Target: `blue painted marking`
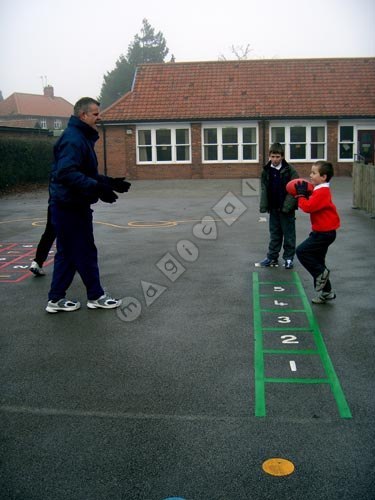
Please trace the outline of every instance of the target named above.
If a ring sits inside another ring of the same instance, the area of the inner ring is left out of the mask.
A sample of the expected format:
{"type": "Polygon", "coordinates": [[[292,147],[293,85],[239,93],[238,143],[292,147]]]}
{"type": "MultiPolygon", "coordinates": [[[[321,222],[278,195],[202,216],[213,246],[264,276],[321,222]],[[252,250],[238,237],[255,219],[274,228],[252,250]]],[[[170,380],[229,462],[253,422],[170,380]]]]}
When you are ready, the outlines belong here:
{"type": "Polygon", "coordinates": [[[169,497],[167,498],[163,499],[165,500],[185,500],[184,498],[180,497],[169,497]]]}

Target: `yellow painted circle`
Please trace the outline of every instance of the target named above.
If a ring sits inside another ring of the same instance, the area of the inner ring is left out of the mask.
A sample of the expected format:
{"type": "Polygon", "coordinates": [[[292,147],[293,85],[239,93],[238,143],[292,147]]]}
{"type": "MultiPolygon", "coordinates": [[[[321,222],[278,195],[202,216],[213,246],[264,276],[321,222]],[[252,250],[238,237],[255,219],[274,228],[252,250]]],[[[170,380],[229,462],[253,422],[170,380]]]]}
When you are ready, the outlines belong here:
{"type": "Polygon", "coordinates": [[[177,225],[177,222],[173,221],[154,221],[150,222],[138,221],[130,221],[129,223],[128,221],[128,226],[132,227],[143,228],[167,227],[172,227],[177,225]]]}
{"type": "Polygon", "coordinates": [[[275,476],[286,476],[291,474],[294,472],[295,468],[294,464],[290,461],[285,459],[279,458],[272,458],[263,462],[262,467],[264,471],[268,474],[275,476]]]}

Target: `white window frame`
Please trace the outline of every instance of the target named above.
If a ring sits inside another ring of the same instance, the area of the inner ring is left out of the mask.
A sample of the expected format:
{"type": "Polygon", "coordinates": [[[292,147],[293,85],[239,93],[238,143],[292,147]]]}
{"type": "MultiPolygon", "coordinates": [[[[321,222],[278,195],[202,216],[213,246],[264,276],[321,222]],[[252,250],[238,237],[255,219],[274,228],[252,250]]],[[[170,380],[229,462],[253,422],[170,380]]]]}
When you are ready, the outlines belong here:
{"type": "Polygon", "coordinates": [[[356,154],[358,154],[358,132],[364,130],[375,130],[375,119],[371,122],[362,120],[356,121],[351,120],[345,121],[343,120],[338,122],[337,138],[338,136],[337,147],[337,154],[338,162],[343,163],[352,163],[356,154]],[[340,126],[349,126],[353,127],[353,142],[349,141],[340,141],[340,126]],[[340,158],[340,145],[345,143],[349,144],[353,144],[353,158],[340,158]]]}
{"type": "Polygon", "coordinates": [[[54,119],[54,129],[56,130],[60,130],[62,127],[62,120],[60,119],[54,119]]]}
{"type": "Polygon", "coordinates": [[[207,164],[216,164],[223,163],[227,164],[247,163],[259,163],[259,131],[258,122],[250,121],[252,122],[222,122],[218,123],[210,122],[203,122],[201,128],[201,141],[202,147],[201,151],[202,159],[202,163],[207,164]],[[235,144],[238,148],[238,160],[228,159],[230,160],[223,159],[223,146],[230,144],[222,142],[222,131],[226,128],[237,128],[237,143],[235,144]],[[204,142],[204,129],[217,129],[217,160],[206,160],[204,153],[205,146],[211,145],[213,146],[216,144],[209,144],[204,142]],[[243,128],[254,128],[256,133],[256,143],[243,143],[243,128]],[[243,159],[243,145],[250,145],[256,147],[255,159],[243,159]]]}
{"type": "Polygon", "coordinates": [[[47,118],[40,118],[39,121],[41,129],[47,129],[47,118]]]}
{"type": "Polygon", "coordinates": [[[314,162],[318,160],[327,160],[327,122],[323,121],[287,121],[289,122],[281,121],[272,121],[269,125],[269,143],[272,144],[272,127],[283,127],[285,130],[285,142],[280,144],[284,145],[285,153],[285,160],[295,163],[299,163],[314,162]],[[291,143],[290,136],[291,128],[297,126],[306,128],[306,139],[304,143],[296,142],[291,143]],[[305,158],[291,158],[290,151],[290,146],[293,144],[305,144],[306,150],[305,158]],[[323,127],[325,131],[325,142],[311,142],[311,129],[314,127],[323,127]],[[311,144],[324,144],[324,153],[325,153],[323,158],[311,158],[311,144]]]}
{"type": "Polygon", "coordinates": [[[144,124],[136,126],[136,161],[138,165],[149,165],[172,164],[192,164],[191,125],[188,123],[154,123],[152,124],[144,124]],[[156,132],[158,130],[171,130],[171,142],[169,146],[171,147],[171,155],[172,159],[169,161],[157,161],[157,155],[156,132]],[[146,147],[146,145],[139,144],[138,135],[138,131],[147,130],[151,131],[151,141],[152,161],[141,161],[139,152],[141,147],[146,147]],[[188,129],[188,139],[190,141],[186,144],[176,144],[176,129],[188,129]],[[185,146],[189,148],[189,160],[177,160],[177,146],[185,146]]]}

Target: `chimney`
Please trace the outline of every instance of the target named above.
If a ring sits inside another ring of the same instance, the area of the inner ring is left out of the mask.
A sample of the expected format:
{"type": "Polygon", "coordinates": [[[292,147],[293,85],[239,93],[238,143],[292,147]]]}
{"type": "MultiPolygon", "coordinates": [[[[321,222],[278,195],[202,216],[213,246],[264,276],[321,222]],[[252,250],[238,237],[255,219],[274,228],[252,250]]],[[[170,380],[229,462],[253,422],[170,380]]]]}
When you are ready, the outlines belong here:
{"type": "Polygon", "coordinates": [[[44,96],[52,98],[54,98],[54,90],[53,86],[49,85],[48,84],[45,88],[44,86],[44,96]]]}

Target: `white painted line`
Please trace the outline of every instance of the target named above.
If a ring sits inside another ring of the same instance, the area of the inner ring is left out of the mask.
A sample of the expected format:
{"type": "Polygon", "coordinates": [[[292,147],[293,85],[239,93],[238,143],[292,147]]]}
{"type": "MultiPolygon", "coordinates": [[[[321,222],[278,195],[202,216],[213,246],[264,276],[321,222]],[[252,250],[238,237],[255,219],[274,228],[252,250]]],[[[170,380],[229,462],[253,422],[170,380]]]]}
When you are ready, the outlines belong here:
{"type": "Polygon", "coordinates": [[[290,364],[291,371],[296,372],[297,370],[295,361],[291,361],[289,362],[290,364]]]}

